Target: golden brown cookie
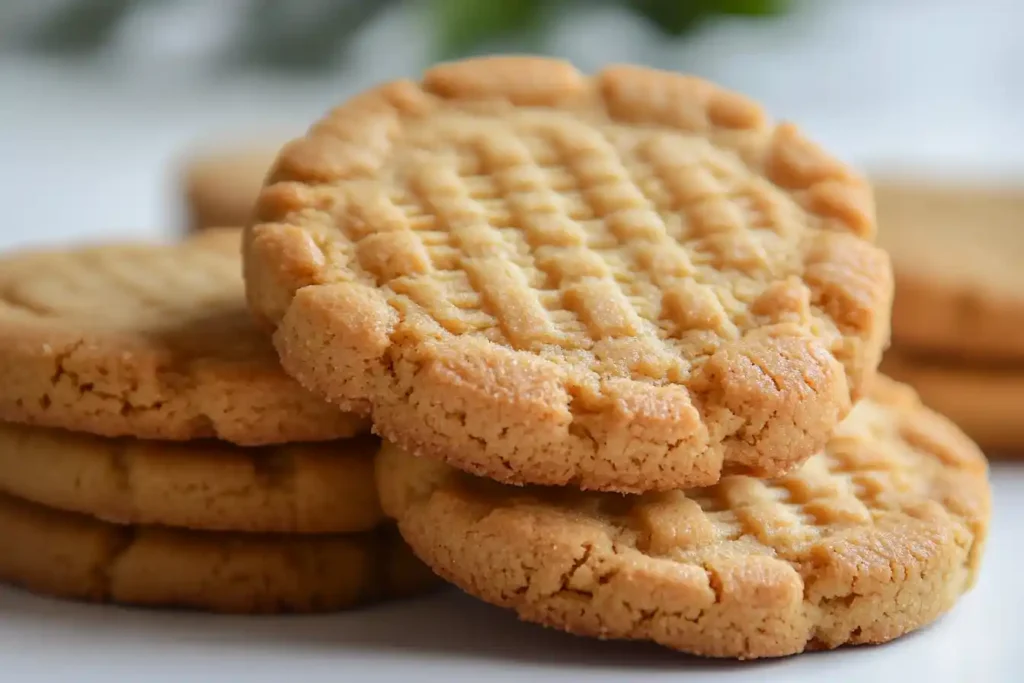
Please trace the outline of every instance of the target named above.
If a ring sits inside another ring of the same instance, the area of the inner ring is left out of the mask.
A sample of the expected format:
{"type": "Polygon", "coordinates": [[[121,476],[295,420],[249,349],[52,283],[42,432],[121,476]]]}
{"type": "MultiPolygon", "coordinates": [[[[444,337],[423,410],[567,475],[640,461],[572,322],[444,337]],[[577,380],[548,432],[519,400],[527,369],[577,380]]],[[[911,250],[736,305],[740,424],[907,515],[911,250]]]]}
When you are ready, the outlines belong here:
{"type": "Polygon", "coordinates": [[[887,256],[871,244],[875,228],[870,189],[853,172],[806,140],[793,126],[771,124],[757,104],[699,79],[634,67],[612,67],[589,79],[561,61],[506,56],[435,66],[418,83],[399,81],[371,90],[336,110],[283,150],[269,176],[245,247],[247,290],[253,310],[272,325],[284,368],[306,386],[347,409],[371,411],[376,431],[410,450],[507,483],[573,484],[586,489],[638,491],[717,482],[723,469],[769,475],[784,473],[820,448],[875,369],[887,336],[892,280],[887,256]]]}
{"type": "Polygon", "coordinates": [[[244,226],[252,219],[253,208],[264,178],[276,155],[276,148],[269,147],[265,148],[244,148],[214,151],[189,157],[184,163],[181,172],[181,181],[190,229],[194,231],[223,226],[244,226]]]}
{"type": "Polygon", "coordinates": [[[887,374],[914,387],[925,404],[948,417],[984,448],[991,452],[1024,453],[1024,367],[998,365],[965,364],[956,360],[918,355],[891,348],[883,359],[882,366],[887,374]]]}
{"type": "Polygon", "coordinates": [[[125,244],[7,254],[0,261],[0,420],[60,428],[102,435],[177,440],[213,437],[243,445],[336,439],[366,432],[368,421],[329,406],[283,373],[267,336],[255,326],[246,308],[240,271],[240,231],[214,230],[177,245],[125,244]]]}
{"type": "Polygon", "coordinates": [[[416,559],[393,531],[313,537],[236,534],[111,525],[85,516],[57,511],[0,494],[0,535],[6,548],[0,555],[0,581],[20,586],[37,593],[71,599],[159,607],[173,607],[237,613],[320,612],[339,610],[382,599],[410,596],[427,591],[439,581],[416,559]]]}
{"type": "Polygon", "coordinates": [[[96,437],[52,429],[0,423],[0,491],[53,508],[82,513],[115,523],[167,526],[220,531],[298,533],[352,533],[374,529],[383,519],[373,480],[373,457],[380,443],[370,436],[330,442],[244,448],[211,440],[177,443],[96,437]]]}
{"type": "Polygon", "coordinates": [[[523,619],[589,636],[651,640],[669,647],[706,656],[750,658],[787,655],[811,649],[888,641],[931,622],[950,608],[975,582],[991,512],[986,461],[976,446],[944,418],[924,408],[910,389],[879,378],[876,386],[841,425],[823,453],[813,456],[797,471],[774,481],[729,475],[714,487],[634,496],[580,492],[565,488],[515,488],[475,477],[426,459],[413,457],[388,444],[378,458],[378,480],[385,512],[394,516],[413,551],[444,578],[488,602],[514,609],[523,619]]]}
{"type": "Polygon", "coordinates": [[[896,284],[892,326],[894,343],[905,348],[978,358],[1024,358],[1024,189],[945,183],[879,181],[875,188],[880,229],[879,243],[891,252],[896,284]]]}

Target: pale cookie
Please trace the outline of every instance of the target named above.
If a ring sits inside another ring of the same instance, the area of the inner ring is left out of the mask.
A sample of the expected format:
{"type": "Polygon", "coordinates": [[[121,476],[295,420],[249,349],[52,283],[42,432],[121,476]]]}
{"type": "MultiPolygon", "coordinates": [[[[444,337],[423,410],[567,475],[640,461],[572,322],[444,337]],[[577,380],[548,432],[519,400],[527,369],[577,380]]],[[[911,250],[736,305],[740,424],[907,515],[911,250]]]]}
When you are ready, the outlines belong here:
{"type": "Polygon", "coordinates": [[[463,61],[430,69],[419,84],[402,81],[381,86],[339,108],[282,151],[260,197],[258,223],[246,233],[247,290],[253,310],[276,327],[275,342],[285,369],[309,388],[348,409],[370,411],[377,432],[407,449],[507,483],[571,484],[587,489],[638,491],[714,483],[725,469],[772,476],[787,471],[819,449],[874,371],[887,336],[892,279],[886,254],[872,245],[875,228],[870,188],[850,170],[805,140],[792,125],[772,125],[757,104],[699,79],[634,67],[612,67],[589,79],[559,60],[509,57],[463,61]]]}
{"type": "Polygon", "coordinates": [[[999,365],[968,365],[947,359],[920,356],[898,350],[889,350],[883,359],[882,366],[886,373],[913,386],[925,404],[948,417],[984,448],[995,453],[1021,453],[1024,449],[1024,367],[1007,367],[999,365]]]}
{"type": "Polygon", "coordinates": [[[263,149],[241,149],[214,151],[186,159],[181,170],[181,181],[190,230],[194,231],[223,226],[244,226],[251,220],[255,203],[265,176],[276,155],[276,147],[263,149]]]}
{"type": "Polygon", "coordinates": [[[980,358],[1024,358],[1024,189],[971,186],[942,183],[880,181],[876,186],[881,245],[890,251],[895,272],[896,288],[892,325],[894,343],[907,348],[980,358]]]}
{"type": "Polygon", "coordinates": [[[127,527],[104,523],[85,516],[57,511],[0,494],[0,535],[6,548],[0,555],[0,580],[37,593],[71,599],[157,607],[173,607],[235,613],[319,612],[338,610],[382,599],[410,596],[427,591],[439,582],[412,554],[392,530],[361,534],[305,537],[237,534],[175,530],[156,527],[127,527]]]}
{"type": "Polygon", "coordinates": [[[346,533],[367,531],[381,524],[382,516],[373,480],[373,457],[380,442],[371,436],[331,442],[243,448],[211,440],[185,444],[88,436],[55,429],[0,424],[0,491],[50,507],[87,514],[110,522],[226,531],[298,533],[346,533]]]}
{"type": "Polygon", "coordinates": [[[9,254],[0,260],[0,420],[62,428],[101,435],[178,440],[213,437],[243,445],[335,439],[368,431],[368,421],[329,406],[283,373],[267,336],[256,327],[246,309],[241,274],[239,230],[213,230],[178,245],[125,244],[9,254]]]}
{"type": "Polygon", "coordinates": [[[824,451],[808,460],[799,470],[775,481],[729,475],[714,487],[634,496],[580,492],[565,488],[516,488],[477,478],[386,445],[378,459],[378,480],[385,512],[394,516],[414,552],[444,578],[488,602],[514,609],[523,619],[591,637],[651,640],[675,649],[707,656],[750,658],[788,655],[811,649],[888,641],[924,625],[946,612],[975,581],[991,513],[986,461],[975,445],[945,419],[921,406],[911,390],[879,377],[877,385],[840,426],[824,451]]]}

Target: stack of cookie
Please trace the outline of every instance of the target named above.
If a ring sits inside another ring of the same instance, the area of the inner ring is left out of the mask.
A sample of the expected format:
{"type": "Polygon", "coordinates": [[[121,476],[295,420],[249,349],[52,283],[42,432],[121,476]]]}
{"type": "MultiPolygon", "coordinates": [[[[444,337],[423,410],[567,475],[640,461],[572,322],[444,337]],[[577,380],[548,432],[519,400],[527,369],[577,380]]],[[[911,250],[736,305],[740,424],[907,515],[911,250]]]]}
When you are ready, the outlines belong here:
{"type": "Polygon", "coordinates": [[[429,571],[411,556],[381,512],[373,481],[373,455],[378,445],[364,419],[338,411],[309,394],[281,371],[271,346],[251,321],[243,299],[238,230],[213,230],[176,246],[119,245],[9,255],[0,260],[0,372],[5,380],[0,396],[0,491],[0,579],[42,593],[80,599],[249,613],[332,610],[379,598],[422,591],[435,582],[429,571]]]}
{"type": "Polygon", "coordinates": [[[775,125],[753,101],[698,79],[632,67],[614,67],[587,78],[563,61],[491,57],[429,69],[420,82],[399,81],[378,87],[338,108],[281,151],[266,181],[244,241],[246,286],[251,309],[273,332],[282,366],[308,389],[347,410],[368,414],[387,442],[377,460],[382,504],[416,554],[441,576],[472,594],[541,624],[600,638],[645,639],[704,656],[759,657],[890,640],[934,620],[974,583],[990,513],[986,464],[977,447],[945,419],[923,408],[912,391],[875,374],[888,334],[893,280],[887,255],[873,244],[875,223],[870,190],[860,178],[786,124],[775,125]]]}
{"type": "Polygon", "coordinates": [[[928,405],[946,414],[984,447],[994,452],[1019,453],[1024,447],[1024,413],[1019,406],[1024,393],[1024,261],[1024,192],[1012,188],[888,180],[876,183],[878,214],[884,228],[880,241],[892,254],[896,288],[893,316],[893,347],[886,354],[882,370],[914,386],[928,405]]]}

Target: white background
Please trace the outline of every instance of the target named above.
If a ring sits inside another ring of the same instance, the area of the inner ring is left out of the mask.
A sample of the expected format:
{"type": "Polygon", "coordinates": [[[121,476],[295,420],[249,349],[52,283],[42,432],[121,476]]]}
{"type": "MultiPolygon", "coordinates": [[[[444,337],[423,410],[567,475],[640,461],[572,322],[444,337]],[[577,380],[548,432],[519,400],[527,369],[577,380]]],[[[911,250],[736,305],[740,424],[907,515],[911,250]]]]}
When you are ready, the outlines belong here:
{"type": "MultiPolygon", "coordinates": [[[[67,605],[0,590],[0,681],[210,680],[303,681],[356,679],[440,681],[462,678],[564,680],[672,679],[729,681],[756,676],[777,680],[862,681],[877,674],[938,682],[1024,679],[1024,638],[1016,625],[1024,606],[1024,585],[1017,570],[1024,562],[1019,525],[1024,524],[1024,469],[1002,464],[994,470],[996,514],[981,584],[952,614],[930,629],[883,648],[857,649],[755,665],[715,664],[639,645],[590,642],[540,630],[454,593],[332,617],[277,619],[232,619],[67,605]]],[[[185,2],[185,10],[140,16],[98,66],[76,66],[0,53],[0,246],[141,234],[171,235],[181,225],[176,169],[182,154],[197,145],[292,135],[345,96],[382,78],[416,74],[429,49],[416,14],[390,15],[363,36],[348,67],[320,79],[210,75],[204,60],[228,20],[226,3],[185,2]]],[[[773,23],[719,23],[680,46],[666,45],[640,23],[613,11],[589,14],[557,28],[554,49],[589,71],[608,61],[636,61],[696,72],[759,97],[777,116],[794,119],[836,152],[875,174],[908,170],[935,175],[1024,178],[1024,4],[1013,0],[818,0],[797,15],[773,23]]]]}

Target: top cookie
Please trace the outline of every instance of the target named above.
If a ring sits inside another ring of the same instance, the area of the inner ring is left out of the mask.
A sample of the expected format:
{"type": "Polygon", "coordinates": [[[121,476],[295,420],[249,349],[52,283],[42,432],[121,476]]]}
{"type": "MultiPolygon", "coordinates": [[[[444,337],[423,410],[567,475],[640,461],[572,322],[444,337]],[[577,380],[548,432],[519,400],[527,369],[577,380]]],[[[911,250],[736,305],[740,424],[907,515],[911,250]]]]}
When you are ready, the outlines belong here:
{"type": "Polygon", "coordinates": [[[820,448],[875,369],[887,337],[892,279],[886,254],[872,245],[875,228],[870,190],[854,173],[807,141],[790,125],[773,126],[755,103],[698,79],[634,67],[613,67],[589,79],[564,62],[537,58],[508,57],[470,60],[431,68],[419,84],[403,81],[382,85],[335,110],[280,153],[257,205],[258,223],[246,230],[246,290],[255,313],[276,327],[275,342],[285,369],[304,384],[344,407],[372,412],[376,430],[404,448],[507,483],[573,484],[588,489],[634,491],[711,484],[727,469],[771,476],[788,470],[820,448]]]}
{"type": "Polygon", "coordinates": [[[920,350],[985,359],[1024,359],[1024,245],[1024,189],[956,185],[949,183],[898,181],[877,182],[876,192],[881,230],[879,242],[891,252],[897,285],[892,321],[893,343],[920,350]]]}
{"type": "Polygon", "coordinates": [[[305,390],[282,372],[270,343],[252,322],[245,305],[240,274],[239,230],[214,230],[175,246],[127,244],[13,254],[0,259],[0,392],[0,420],[62,428],[101,435],[177,440],[212,437],[244,445],[342,438],[367,430],[366,420],[341,412],[305,390]]]}

